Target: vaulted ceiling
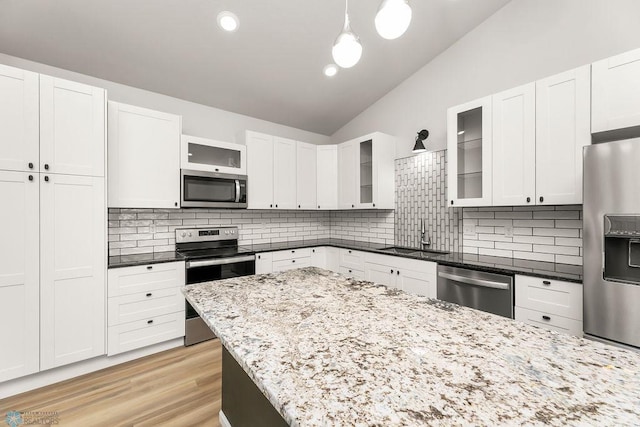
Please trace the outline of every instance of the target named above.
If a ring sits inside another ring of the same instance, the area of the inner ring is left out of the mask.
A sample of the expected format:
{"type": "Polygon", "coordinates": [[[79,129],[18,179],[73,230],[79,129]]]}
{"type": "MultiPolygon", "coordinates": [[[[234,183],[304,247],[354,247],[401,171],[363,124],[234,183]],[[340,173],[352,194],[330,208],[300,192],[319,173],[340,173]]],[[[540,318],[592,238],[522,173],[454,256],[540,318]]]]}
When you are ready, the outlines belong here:
{"type": "Polygon", "coordinates": [[[384,40],[375,32],[374,17],[381,0],[350,0],[349,5],[352,28],[359,36],[363,49],[362,59],[354,68],[341,70],[331,79],[322,74],[323,67],[332,62],[331,47],[343,24],[345,4],[343,0],[71,0],[1,0],[0,5],[0,52],[120,83],[326,135],[332,134],[508,2],[503,0],[409,0],[414,14],[410,28],[399,40],[384,40]],[[223,10],[233,11],[240,19],[240,27],[236,33],[225,33],[216,25],[216,15],[223,10]]]}

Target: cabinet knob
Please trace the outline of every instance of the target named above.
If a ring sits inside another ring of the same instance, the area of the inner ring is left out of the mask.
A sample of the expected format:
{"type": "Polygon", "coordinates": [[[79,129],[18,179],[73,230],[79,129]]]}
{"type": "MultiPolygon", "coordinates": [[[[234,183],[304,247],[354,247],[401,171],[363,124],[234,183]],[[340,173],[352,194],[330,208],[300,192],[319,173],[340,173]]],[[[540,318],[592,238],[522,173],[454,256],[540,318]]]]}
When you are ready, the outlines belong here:
{"type": "Polygon", "coordinates": [[[450,203],[452,206],[454,203],[454,202],[452,199],[450,203]]]}
{"type": "Polygon", "coordinates": [[[550,321],[551,320],[550,316],[544,315],[543,314],[542,319],[546,321],[550,321]]]}
{"type": "Polygon", "coordinates": [[[49,177],[47,176],[45,176],[44,179],[45,182],[48,182],[49,181],[49,177]]]}
{"type": "Polygon", "coordinates": [[[34,178],[33,175],[29,175],[28,177],[29,181],[33,181],[34,178]]]}
{"type": "Polygon", "coordinates": [[[278,204],[276,204],[275,207],[278,208],[278,204]]]}
{"type": "Polygon", "coordinates": [[[153,320],[149,320],[148,319],[147,324],[152,324],[153,322],[153,320]]]}
{"type": "Polygon", "coordinates": [[[397,269],[396,274],[399,275],[400,273],[399,269],[398,271],[397,269]]]}
{"type": "Polygon", "coordinates": [[[146,297],[151,297],[152,295],[152,293],[148,293],[147,292],[146,297]]]}
{"type": "Polygon", "coordinates": [[[354,208],[355,207],[352,203],[352,208],[354,208]]]}
{"type": "Polygon", "coordinates": [[[376,206],[374,202],[373,205],[374,208],[376,206]]]}
{"type": "Polygon", "coordinates": [[[320,205],[318,205],[318,209],[320,209],[320,205]]]}
{"type": "Polygon", "coordinates": [[[546,280],[544,280],[543,283],[544,285],[549,286],[551,285],[551,282],[546,280]]]}
{"type": "Polygon", "coordinates": [[[312,252],[315,253],[315,249],[312,249],[312,252]]]}
{"type": "Polygon", "coordinates": [[[178,207],[176,206],[178,206],[178,202],[174,202],[174,206],[178,207]]]}
{"type": "Polygon", "coordinates": [[[530,197],[527,197],[526,200],[527,203],[530,203],[531,199],[530,197]]]}
{"type": "Polygon", "coordinates": [[[258,259],[261,259],[261,257],[262,256],[258,255],[258,259]]]}
{"type": "Polygon", "coordinates": [[[296,261],[297,260],[292,260],[292,263],[295,263],[296,261]]]}
{"type": "Polygon", "coordinates": [[[215,168],[215,172],[219,172],[219,168],[215,168]]]}
{"type": "Polygon", "coordinates": [[[393,274],[394,272],[393,268],[392,270],[391,268],[390,273],[393,274]]]}
{"type": "Polygon", "coordinates": [[[29,162],[31,163],[28,163],[28,165],[29,169],[33,169],[34,166],[33,163],[29,162]]]}
{"type": "Polygon", "coordinates": [[[273,204],[270,204],[270,208],[273,208],[273,204]]]}
{"type": "Polygon", "coordinates": [[[49,170],[49,165],[47,164],[45,164],[44,167],[45,170],[49,170]]]}
{"type": "Polygon", "coordinates": [[[540,202],[543,202],[544,201],[544,197],[542,196],[540,196],[539,199],[540,202]]]}
{"type": "Polygon", "coordinates": [[[295,250],[290,251],[293,253],[295,253],[295,250]]]}
{"type": "Polygon", "coordinates": [[[348,250],[348,253],[352,253],[352,251],[350,250],[348,250]]]}
{"type": "Polygon", "coordinates": [[[347,271],[350,273],[352,273],[352,270],[350,269],[347,271]]]}

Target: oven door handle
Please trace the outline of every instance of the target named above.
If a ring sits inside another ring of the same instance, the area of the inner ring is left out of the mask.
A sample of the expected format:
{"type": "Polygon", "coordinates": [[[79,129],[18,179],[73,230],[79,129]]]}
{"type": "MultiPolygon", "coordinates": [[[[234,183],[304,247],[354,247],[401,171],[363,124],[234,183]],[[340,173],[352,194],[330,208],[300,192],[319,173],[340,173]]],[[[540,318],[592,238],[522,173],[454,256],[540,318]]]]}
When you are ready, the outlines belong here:
{"type": "Polygon", "coordinates": [[[241,189],[240,182],[237,178],[235,181],[235,186],[236,194],[235,203],[239,203],[240,201],[240,191],[241,189]]]}
{"type": "Polygon", "coordinates": [[[187,261],[186,265],[186,269],[210,266],[221,265],[225,265],[255,260],[255,255],[247,255],[245,256],[235,257],[203,260],[187,261]]]}
{"type": "Polygon", "coordinates": [[[508,290],[511,285],[499,282],[472,278],[442,272],[438,272],[438,276],[443,278],[448,279],[467,284],[484,287],[504,290],[508,290]]]}

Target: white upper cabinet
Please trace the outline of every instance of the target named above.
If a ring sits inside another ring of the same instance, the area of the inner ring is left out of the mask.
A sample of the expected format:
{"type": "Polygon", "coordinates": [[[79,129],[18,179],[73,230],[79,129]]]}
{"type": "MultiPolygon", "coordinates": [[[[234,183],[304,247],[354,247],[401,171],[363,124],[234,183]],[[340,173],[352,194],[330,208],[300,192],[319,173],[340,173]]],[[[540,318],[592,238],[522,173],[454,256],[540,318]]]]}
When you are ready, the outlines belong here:
{"type": "Polygon", "coordinates": [[[583,172],[583,148],[591,143],[590,126],[590,67],[586,65],[536,82],[536,204],[558,205],[563,204],[581,204],[583,200],[582,194],[583,172]]]}
{"type": "Polygon", "coordinates": [[[40,171],[47,173],[105,177],[105,113],[106,93],[103,89],[47,76],[40,75],[40,171]]]}
{"type": "Polygon", "coordinates": [[[492,205],[492,120],[491,97],[486,97],[447,109],[447,143],[448,165],[448,194],[449,206],[483,206],[492,205]]]}
{"type": "Polygon", "coordinates": [[[181,144],[181,168],[184,169],[218,173],[223,173],[241,175],[246,175],[247,171],[246,164],[246,146],[239,144],[218,141],[187,135],[182,135],[181,144]]]}
{"type": "Polygon", "coordinates": [[[356,185],[357,187],[356,176],[357,173],[356,168],[357,160],[356,151],[359,147],[357,141],[344,143],[338,145],[338,207],[341,209],[350,209],[356,207],[356,185]]]}
{"type": "Polygon", "coordinates": [[[39,189],[38,174],[23,172],[0,170],[0,199],[4,201],[0,214],[0,227],[2,234],[0,241],[0,299],[2,306],[0,313],[0,340],[3,344],[4,351],[0,352],[0,383],[15,378],[39,371],[39,228],[39,189]]]}
{"type": "Polygon", "coordinates": [[[268,209],[273,208],[273,183],[274,169],[273,146],[273,136],[250,131],[246,131],[244,137],[247,149],[247,200],[249,209],[268,209]]]}
{"type": "Polygon", "coordinates": [[[317,147],[317,208],[323,210],[338,208],[338,145],[322,145],[317,147]]]}
{"type": "Polygon", "coordinates": [[[509,206],[535,204],[535,154],[536,150],[535,119],[535,84],[531,83],[493,95],[492,99],[493,135],[492,139],[493,149],[492,206],[509,206]]]}
{"type": "Polygon", "coordinates": [[[591,129],[592,133],[608,131],[640,126],[640,49],[631,51],[596,62],[592,64],[592,106],[591,129]]]}
{"type": "Polygon", "coordinates": [[[296,177],[297,208],[302,209],[316,209],[317,193],[317,146],[312,144],[297,142],[296,147],[296,177]]]}
{"type": "Polygon", "coordinates": [[[105,354],[105,315],[106,229],[105,178],[50,174],[40,174],[40,369],[44,370],[105,354]]]}
{"type": "Polygon", "coordinates": [[[29,171],[39,171],[39,74],[7,66],[0,65],[0,170],[29,171]]]}
{"type": "Polygon", "coordinates": [[[395,209],[395,173],[394,169],[395,153],[395,138],[385,134],[376,132],[341,144],[338,149],[338,192],[339,208],[344,209],[356,208],[361,209],[395,209]]]}
{"type": "Polygon", "coordinates": [[[180,192],[180,156],[181,116],[151,110],[109,101],[108,106],[108,164],[109,168],[108,181],[108,206],[124,208],[179,208],[180,192]]]}
{"type": "Polygon", "coordinates": [[[284,138],[273,137],[273,167],[274,169],[273,182],[274,207],[280,209],[293,209],[297,208],[296,201],[296,141],[284,138]]]}

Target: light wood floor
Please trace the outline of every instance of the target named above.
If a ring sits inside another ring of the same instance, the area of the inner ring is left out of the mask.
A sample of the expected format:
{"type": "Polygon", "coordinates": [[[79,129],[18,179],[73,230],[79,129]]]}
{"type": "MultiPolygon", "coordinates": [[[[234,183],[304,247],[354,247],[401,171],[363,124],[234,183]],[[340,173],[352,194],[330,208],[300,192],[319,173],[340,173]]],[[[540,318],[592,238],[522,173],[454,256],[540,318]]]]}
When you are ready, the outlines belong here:
{"type": "Polygon", "coordinates": [[[0,424],[4,425],[5,414],[8,410],[57,412],[60,426],[219,426],[218,416],[221,400],[221,347],[218,339],[187,347],[181,347],[112,367],[5,399],[0,400],[0,424]]]}

